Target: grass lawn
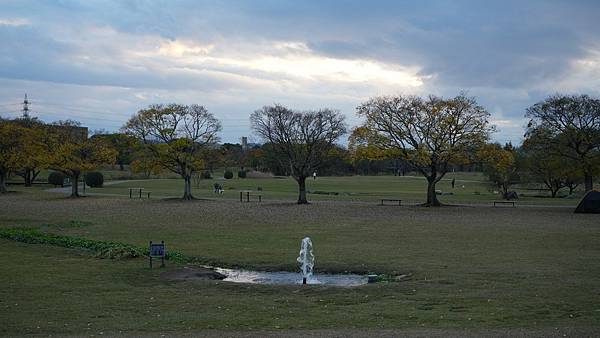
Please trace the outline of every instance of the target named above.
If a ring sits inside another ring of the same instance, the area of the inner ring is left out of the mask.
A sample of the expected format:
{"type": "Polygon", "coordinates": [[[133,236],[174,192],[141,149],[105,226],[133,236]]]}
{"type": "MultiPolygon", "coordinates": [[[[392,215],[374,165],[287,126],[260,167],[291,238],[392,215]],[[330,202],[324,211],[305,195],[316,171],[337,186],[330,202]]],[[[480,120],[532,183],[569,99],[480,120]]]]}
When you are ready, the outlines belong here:
{"type": "MultiPolygon", "coordinates": [[[[420,176],[406,176],[402,177],[386,176],[347,176],[343,177],[319,177],[316,181],[311,178],[307,179],[308,200],[369,201],[376,201],[383,198],[401,199],[405,202],[410,204],[423,203],[426,199],[426,180],[420,176]]],[[[291,178],[245,179],[236,178],[229,180],[225,180],[216,173],[214,179],[195,181],[193,187],[193,193],[196,197],[216,199],[239,199],[239,190],[251,190],[257,193],[258,187],[262,189],[263,198],[267,200],[292,200],[297,199],[298,191],[298,184],[291,178]],[[214,195],[213,190],[214,182],[223,185],[225,191],[223,195],[214,195]]],[[[457,204],[490,203],[494,200],[498,200],[499,196],[490,191],[490,185],[481,173],[449,173],[442,181],[437,184],[437,189],[453,195],[438,196],[443,203],[457,204]],[[451,187],[452,178],[456,178],[455,189],[451,187]]],[[[155,179],[153,180],[136,180],[94,189],[87,188],[87,192],[128,196],[128,187],[140,187],[152,192],[152,196],[165,197],[180,197],[183,193],[183,179],[155,179]]],[[[529,190],[517,189],[521,196],[518,203],[531,204],[564,205],[577,205],[578,199],[532,197],[544,193],[537,190],[529,190]]]]}
{"type": "MultiPolygon", "coordinates": [[[[36,188],[19,187],[17,192],[0,196],[0,227],[35,227],[45,232],[145,246],[148,240],[165,240],[169,248],[214,264],[265,270],[294,270],[301,239],[310,235],[315,246],[316,270],[326,272],[352,271],[394,275],[412,274],[408,280],[378,283],[355,288],[247,285],[213,281],[169,282],[159,277],[159,270],[149,270],[144,259],[117,260],[97,259],[85,251],[0,240],[0,253],[3,257],[0,296],[0,335],[47,334],[127,334],[168,333],[261,330],[338,330],[443,330],[426,332],[474,332],[525,329],[542,336],[568,328],[582,328],[586,333],[600,331],[600,223],[598,215],[572,214],[572,208],[541,206],[493,208],[488,205],[437,208],[378,206],[374,199],[387,194],[417,201],[424,196],[417,190],[423,182],[410,178],[358,178],[357,183],[347,178],[320,178],[310,184],[310,190],[364,192],[374,195],[346,196],[311,195],[312,205],[299,206],[289,202],[295,197],[293,181],[271,179],[225,181],[237,189],[261,184],[267,201],[260,203],[237,203],[235,192],[215,198],[210,190],[200,189],[197,194],[215,199],[186,202],[159,199],[143,200],[109,196],[91,196],[75,200],[36,188]]],[[[178,196],[181,181],[163,180],[108,186],[97,191],[126,195],[126,186],[144,186],[160,195],[178,196]]],[[[474,185],[460,194],[442,197],[474,204],[487,196],[471,193],[484,182],[463,177],[474,185]]],[[[168,261],[167,269],[181,268],[168,261]]]]}

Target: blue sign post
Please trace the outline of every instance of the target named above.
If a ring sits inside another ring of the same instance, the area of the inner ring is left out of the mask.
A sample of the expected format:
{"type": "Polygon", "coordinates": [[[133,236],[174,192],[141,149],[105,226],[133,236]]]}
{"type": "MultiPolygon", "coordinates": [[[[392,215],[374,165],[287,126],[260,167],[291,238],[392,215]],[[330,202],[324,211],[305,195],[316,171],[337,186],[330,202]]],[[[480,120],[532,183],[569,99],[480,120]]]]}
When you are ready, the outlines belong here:
{"type": "Polygon", "coordinates": [[[161,266],[159,267],[165,267],[164,260],[164,259],[166,255],[166,248],[163,240],[160,244],[154,244],[151,240],[149,243],[149,262],[151,270],[152,268],[152,262],[153,258],[160,258],[161,260],[161,266]]]}

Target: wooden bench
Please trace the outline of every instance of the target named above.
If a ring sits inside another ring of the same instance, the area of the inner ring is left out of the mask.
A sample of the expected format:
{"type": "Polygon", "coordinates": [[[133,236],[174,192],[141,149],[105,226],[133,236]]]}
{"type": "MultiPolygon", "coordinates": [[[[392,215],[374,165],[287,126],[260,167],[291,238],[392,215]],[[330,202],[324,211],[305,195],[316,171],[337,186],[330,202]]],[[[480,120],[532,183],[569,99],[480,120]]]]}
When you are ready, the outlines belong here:
{"type": "Polygon", "coordinates": [[[381,199],[381,204],[382,206],[385,205],[384,202],[398,202],[398,206],[401,206],[401,201],[403,200],[397,199],[381,199]]]}
{"type": "Polygon", "coordinates": [[[502,204],[500,205],[506,204],[510,204],[513,206],[511,207],[516,207],[516,206],[514,201],[494,201],[493,204],[494,208],[495,206],[496,208],[497,204],[502,204]]]}
{"type": "MultiPolygon", "coordinates": [[[[250,193],[253,191],[240,191],[240,202],[242,202],[244,201],[243,196],[244,193],[246,193],[246,202],[250,202],[250,193]]],[[[254,195],[258,197],[258,202],[262,202],[262,195],[260,194],[256,194],[254,195]]]]}
{"type": "MultiPolygon", "coordinates": [[[[141,200],[142,196],[142,191],[145,189],[141,188],[128,188],[129,190],[129,197],[130,199],[133,198],[133,191],[138,191],[139,193],[139,197],[141,200]]],[[[137,196],[137,193],[136,194],[137,196]]]]}

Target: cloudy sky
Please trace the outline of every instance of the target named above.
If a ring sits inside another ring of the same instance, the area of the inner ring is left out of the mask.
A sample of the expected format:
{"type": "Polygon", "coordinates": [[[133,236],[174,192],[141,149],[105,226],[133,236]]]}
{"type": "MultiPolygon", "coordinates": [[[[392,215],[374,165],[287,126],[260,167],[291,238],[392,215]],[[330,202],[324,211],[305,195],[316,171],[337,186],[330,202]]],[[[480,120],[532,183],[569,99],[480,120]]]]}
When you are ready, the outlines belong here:
{"type": "Polygon", "coordinates": [[[153,103],[196,103],[204,105],[223,122],[222,141],[234,142],[251,133],[248,118],[251,112],[263,105],[281,103],[296,109],[336,108],[346,115],[350,126],[359,124],[354,107],[373,95],[405,94],[453,96],[463,91],[474,97],[491,112],[499,131],[494,137],[497,141],[519,143],[522,138],[525,108],[554,92],[600,94],[600,1],[358,1],[301,1],[295,0],[249,1],[111,1],[107,0],[53,1],[0,0],[0,117],[19,116],[24,93],[28,93],[33,114],[46,121],[75,118],[91,129],[116,130],[136,111],[153,103]]]}

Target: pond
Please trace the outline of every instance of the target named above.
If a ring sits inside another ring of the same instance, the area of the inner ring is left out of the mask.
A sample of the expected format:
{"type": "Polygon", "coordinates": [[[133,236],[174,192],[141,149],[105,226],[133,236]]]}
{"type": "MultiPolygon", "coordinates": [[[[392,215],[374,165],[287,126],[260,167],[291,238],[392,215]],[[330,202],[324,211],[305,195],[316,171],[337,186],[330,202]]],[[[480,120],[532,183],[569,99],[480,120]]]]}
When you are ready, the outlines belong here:
{"type": "MultiPolygon", "coordinates": [[[[214,268],[215,271],[228,277],[222,280],[225,281],[240,283],[288,285],[302,284],[302,274],[291,272],[269,272],[242,270],[219,268],[214,268]]],[[[368,283],[368,277],[354,274],[314,274],[307,280],[307,284],[316,285],[323,285],[349,287],[364,285],[368,283]]]]}

